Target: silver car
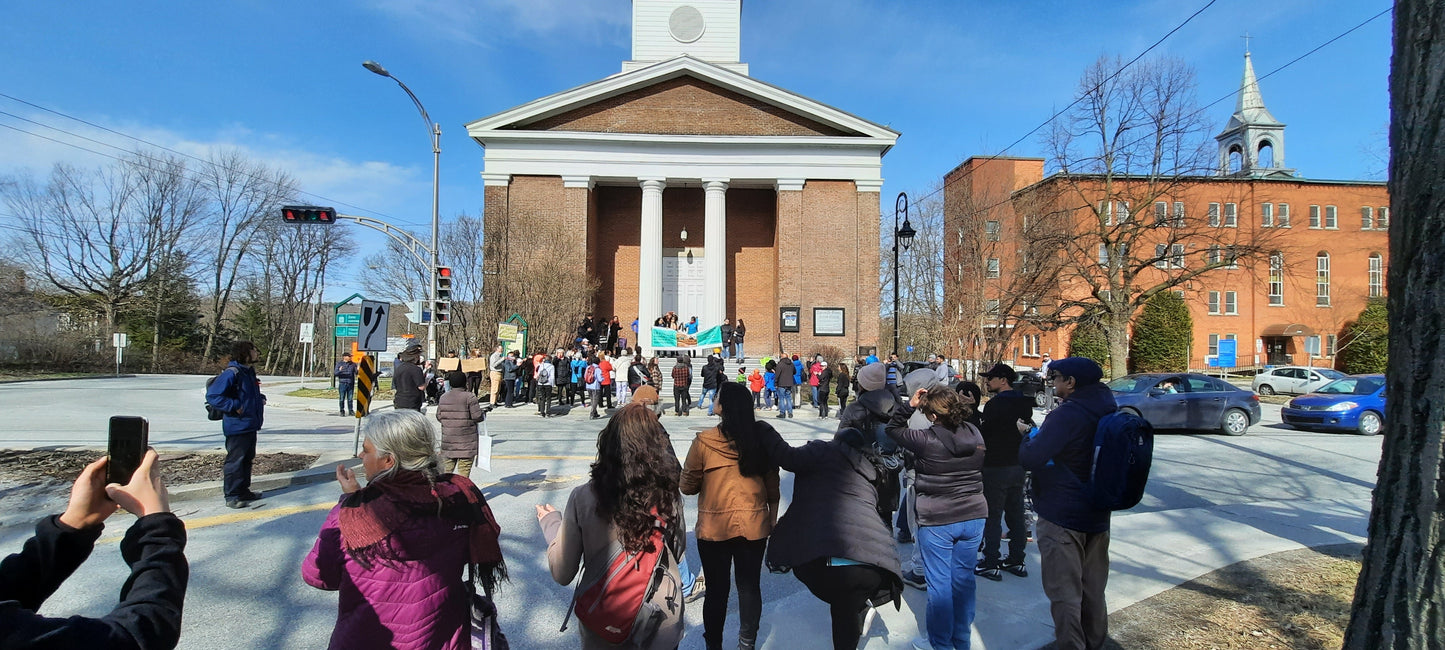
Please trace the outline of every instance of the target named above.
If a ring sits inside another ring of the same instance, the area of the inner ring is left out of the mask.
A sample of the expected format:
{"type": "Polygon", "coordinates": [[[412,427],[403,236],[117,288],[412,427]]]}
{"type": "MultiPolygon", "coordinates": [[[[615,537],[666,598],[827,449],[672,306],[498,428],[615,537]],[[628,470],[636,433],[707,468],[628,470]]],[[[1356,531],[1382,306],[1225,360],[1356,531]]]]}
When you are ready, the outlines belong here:
{"type": "Polygon", "coordinates": [[[1314,368],[1298,366],[1282,366],[1263,371],[1256,376],[1252,383],[1253,390],[1260,395],[1287,394],[1308,394],[1337,379],[1345,377],[1343,373],[1327,368],[1314,368]]]}

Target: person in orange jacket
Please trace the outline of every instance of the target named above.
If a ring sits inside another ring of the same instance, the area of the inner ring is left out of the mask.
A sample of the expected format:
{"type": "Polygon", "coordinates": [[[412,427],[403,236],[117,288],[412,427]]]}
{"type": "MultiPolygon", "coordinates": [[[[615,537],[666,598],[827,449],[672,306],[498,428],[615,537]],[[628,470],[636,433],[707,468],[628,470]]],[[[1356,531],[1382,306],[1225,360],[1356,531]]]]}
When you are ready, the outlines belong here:
{"type": "Polygon", "coordinates": [[[759,369],[755,368],[748,377],[748,384],[754,398],[754,408],[757,409],[761,408],[761,396],[764,389],[764,379],[759,369]]]}

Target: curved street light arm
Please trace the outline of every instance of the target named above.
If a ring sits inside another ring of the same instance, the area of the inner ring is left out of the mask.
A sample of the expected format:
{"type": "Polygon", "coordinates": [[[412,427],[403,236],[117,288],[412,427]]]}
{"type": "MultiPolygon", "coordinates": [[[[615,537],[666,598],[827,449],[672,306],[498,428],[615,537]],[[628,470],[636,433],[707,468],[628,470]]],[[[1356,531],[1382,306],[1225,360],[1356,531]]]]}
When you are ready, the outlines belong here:
{"type": "Polygon", "coordinates": [[[433,146],[433,153],[439,153],[439,137],[440,133],[439,124],[433,122],[425,108],[414,93],[409,88],[405,83],[393,76],[387,75],[400,86],[414,103],[423,118],[433,146]]]}
{"type": "Polygon", "coordinates": [[[399,243],[418,260],[424,269],[430,264],[433,251],[420,240],[409,232],[380,220],[368,217],[342,214],[338,213],[335,218],[355,221],[361,225],[384,233],[399,243]]]}

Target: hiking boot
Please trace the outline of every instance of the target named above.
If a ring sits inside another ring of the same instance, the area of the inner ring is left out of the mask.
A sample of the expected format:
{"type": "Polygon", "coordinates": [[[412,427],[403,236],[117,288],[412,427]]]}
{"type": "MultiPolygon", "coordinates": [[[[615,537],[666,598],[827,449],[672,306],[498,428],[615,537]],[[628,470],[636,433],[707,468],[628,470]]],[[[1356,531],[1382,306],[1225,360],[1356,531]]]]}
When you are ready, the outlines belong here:
{"type": "Polygon", "coordinates": [[[901,577],[904,583],[910,586],[920,589],[926,589],[927,584],[923,573],[916,568],[904,573],[901,577]]]}
{"type": "Polygon", "coordinates": [[[1028,577],[1028,573],[1023,559],[1005,560],[999,566],[1002,570],[1019,577],[1028,577]]]}
{"type": "Polygon", "coordinates": [[[983,561],[978,564],[974,570],[975,575],[981,577],[994,581],[1001,581],[1002,577],[1000,565],[997,561],[983,561]]]}

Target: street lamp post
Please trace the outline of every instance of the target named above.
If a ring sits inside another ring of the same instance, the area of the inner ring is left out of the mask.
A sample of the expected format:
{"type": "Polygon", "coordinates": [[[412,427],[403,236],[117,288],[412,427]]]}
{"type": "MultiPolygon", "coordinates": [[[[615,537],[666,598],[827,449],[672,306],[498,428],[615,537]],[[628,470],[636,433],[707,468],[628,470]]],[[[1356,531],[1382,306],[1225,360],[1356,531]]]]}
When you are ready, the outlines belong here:
{"type": "Polygon", "coordinates": [[[369,60],[362,63],[364,68],[378,75],[392,79],[402,88],[414,103],[424,120],[431,140],[434,160],[433,177],[431,257],[431,269],[426,273],[431,285],[429,291],[430,303],[433,310],[433,318],[429,320],[427,334],[428,338],[427,353],[429,359],[437,359],[437,344],[435,327],[436,283],[432,276],[440,265],[439,258],[439,161],[440,151],[439,140],[441,132],[439,123],[433,122],[423,105],[416,96],[403,82],[392,75],[378,63],[369,60]]]}
{"type": "Polygon", "coordinates": [[[900,241],[904,250],[909,248],[916,232],[911,226],[908,219],[908,200],[906,193],[900,192],[897,198],[895,206],[895,229],[893,243],[893,353],[899,354],[899,314],[900,306],[899,283],[899,259],[900,241]],[[900,228],[898,220],[901,213],[903,220],[900,228]]]}

